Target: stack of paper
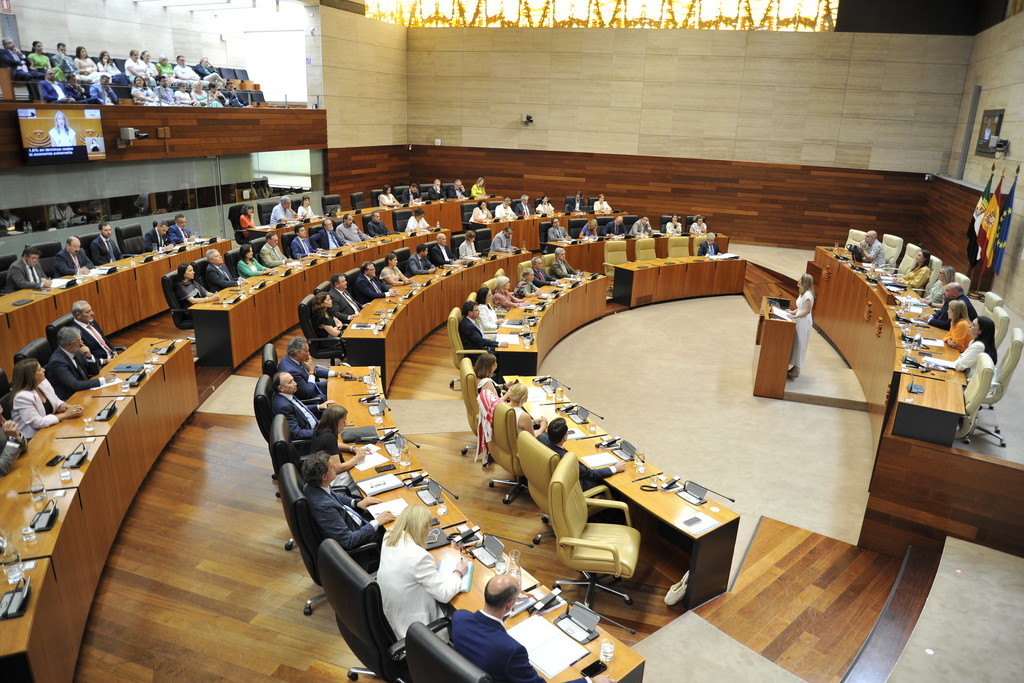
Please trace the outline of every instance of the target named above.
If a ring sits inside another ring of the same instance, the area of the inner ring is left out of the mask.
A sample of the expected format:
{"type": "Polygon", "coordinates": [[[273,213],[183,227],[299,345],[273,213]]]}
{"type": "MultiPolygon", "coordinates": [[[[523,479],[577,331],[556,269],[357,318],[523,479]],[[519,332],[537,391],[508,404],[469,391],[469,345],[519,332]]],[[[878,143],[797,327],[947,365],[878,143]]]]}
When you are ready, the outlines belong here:
{"type": "Polygon", "coordinates": [[[553,678],[588,653],[587,649],[575,641],[546,619],[537,614],[508,630],[508,634],[527,649],[530,663],[548,678],[553,678]]]}

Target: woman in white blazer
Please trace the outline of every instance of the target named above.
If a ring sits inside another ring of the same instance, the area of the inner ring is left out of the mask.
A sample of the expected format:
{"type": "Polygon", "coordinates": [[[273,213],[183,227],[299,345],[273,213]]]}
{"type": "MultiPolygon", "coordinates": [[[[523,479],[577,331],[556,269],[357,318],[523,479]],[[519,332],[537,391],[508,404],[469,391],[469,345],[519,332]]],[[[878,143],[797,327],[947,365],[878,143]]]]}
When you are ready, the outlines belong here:
{"type": "Polygon", "coordinates": [[[66,404],[59,399],[45,377],[45,369],[33,357],[19,362],[13,372],[11,385],[12,403],[12,418],[17,424],[20,431],[27,439],[31,439],[39,430],[66,420],[78,418],[82,413],[82,406],[66,404]]]}
{"type": "Polygon", "coordinates": [[[460,591],[468,566],[462,557],[452,572],[443,575],[439,574],[436,562],[425,548],[431,517],[429,509],[417,503],[403,509],[383,541],[377,579],[382,598],[384,612],[397,638],[405,638],[408,627],[414,622],[429,623],[445,615],[440,604],[446,604],[460,591]]]}

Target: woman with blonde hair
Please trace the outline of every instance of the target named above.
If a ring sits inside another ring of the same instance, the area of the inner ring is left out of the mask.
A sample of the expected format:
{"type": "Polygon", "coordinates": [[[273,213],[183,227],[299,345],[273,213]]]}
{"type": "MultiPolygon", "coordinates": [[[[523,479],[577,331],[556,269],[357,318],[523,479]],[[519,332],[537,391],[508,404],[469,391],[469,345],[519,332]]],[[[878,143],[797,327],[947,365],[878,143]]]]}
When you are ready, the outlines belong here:
{"type": "Polygon", "coordinates": [[[495,286],[493,294],[495,308],[500,312],[506,312],[512,309],[522,307],[525,303],[525,301],[516,297],[511,290],[511,280],[506,276],[503,275],[496,278],[495,286]]]}
{"type": "Polygon", "coordinates": [[[528,387],[524,384],[518,383],[511,386],[505,396],[505,400],[513,409],[516,415],[516,423],[519,431],[526,431],[538,437],[545,433],[548,425],[547,417],[542,417],[535,421],[532,416],[523,406],[528,396],[528,387]]]}
{"type": "Polygon", "coordinates": [[[471,197],[484,197],[489,196],[485,186],[486,182],[484,177],[478,177],[476,183],[472,186],[471,191],[471,197]]]}
{"type": "Polygon", "coordinates": [[[963,301],[957,299],[950,301],[948,309],[950,322],[950,329],[944,339],[944,343],[951,348],[963,353],[974,339],[969,330],[970,322],[967,307],[963,301]]]}
{"type": "Polygon", "coordinates": [[[788,377],[793,378],[798,377],[806,356],[811,331],[813,327],[812,309],[814,304],[813,279],[810,274],[804,273],[799,280],[799,295],[794,308],[789,311],[796,323],[795,336],[789,366],[788,377]]]}
{"type": "Polygon", "coordinates": [[[379,568],[376,579],[380,589],[384,613],[397,638],[404,638],[410,625],[415,622],[428,624],[444,616],[443,608],[461,589],[468,565],[461,556],[452,571],[444,574],[440,573],[435,559],[425,548],[432,515],[430,510],[421,504],[408,505],[401,511],[382,543],[379,568]]]}

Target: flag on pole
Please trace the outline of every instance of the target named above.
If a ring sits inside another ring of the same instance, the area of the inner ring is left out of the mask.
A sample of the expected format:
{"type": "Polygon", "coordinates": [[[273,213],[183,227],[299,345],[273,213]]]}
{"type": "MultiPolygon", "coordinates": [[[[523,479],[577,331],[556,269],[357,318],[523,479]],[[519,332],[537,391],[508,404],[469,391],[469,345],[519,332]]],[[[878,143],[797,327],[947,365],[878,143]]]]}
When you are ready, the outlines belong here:
{"type": "Polygon", "coordinates": [[[978,242],[978,236],[980,228],[980,222],[990,198],[995,166],[993,163],[988,182],[978,202],[969,222],[966,234],[967,240],[967,258],[971,268],[975,267],[980,260],[980,252],[978,242]]]}
{"type": "Polygon", "coordinates": [[[1010,224],[1012,219],[1015,191],[1020,170],[1018,165],[1013,184],[1003,203],[1005,207],[1001,216],[998,233],[995,244],[993,262],[993,267],[996,274],[1000,273],[1004,255],[1005,249],[1008,243],[1010,224]]]}
{"type": "Polygon", "coordinates": [[[978,234],[978,243],[980,251],[981,275],[992,265],[993,255],[997,229],[999,221],[999,199],[1003,177],[1001,176],[996,188],[990,197],[980,221],[980,228],[978,234]]]}

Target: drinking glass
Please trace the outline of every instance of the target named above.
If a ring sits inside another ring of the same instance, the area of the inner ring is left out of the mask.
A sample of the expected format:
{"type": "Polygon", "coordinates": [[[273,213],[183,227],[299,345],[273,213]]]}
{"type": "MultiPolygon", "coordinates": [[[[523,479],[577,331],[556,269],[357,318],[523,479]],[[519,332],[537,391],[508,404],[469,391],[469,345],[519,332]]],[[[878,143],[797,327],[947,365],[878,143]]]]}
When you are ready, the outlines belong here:
{"type": "Polygon", "coordinates": [[[410,450],[407,446],[400,449],[400,466],[403,468],[408,468],[411,464],[411,455],[410,450]]]}
{"type": "Polygon", "coordinates": [[[2,559],[2,563],[8,584],[17,584],[23,577],[23,567],[20,554],[9,538],[2,559]]]}
{"type": "Polygon", "coordinates": [[[47,496],[43,479],[40,470],[38,466],[34,466],[30,468],[29,490],[31,495],[32,501],[39,502],[45,500],[47,496]]]}
{"type": "Polygon", "coordinates": [[[83,418],[84,426],[84,431],[88,432],[92,432],[95,428],[92,423],[93,423],[93,418],[85,417],[87,418],[83,418]]]}
{"type": "Polygon", "coordinates": [[[609,638],[605,638],[601,640],[600,647],[600,662],[609,663],[613,660],[615,647],[614,642],[609,638]]]}
{"type": "Polygon", "coordinates": [[[131,388],[128,380],[121,381],[120,389],[121,393],[125,394],[129,393],[131,388]]]}
{"type": "Polygon", "coordinates": [[[36,532],[34,528],[30,525],[21,528],[21,532],[23,541],[27,543],[36,540],[36,532]]]}

